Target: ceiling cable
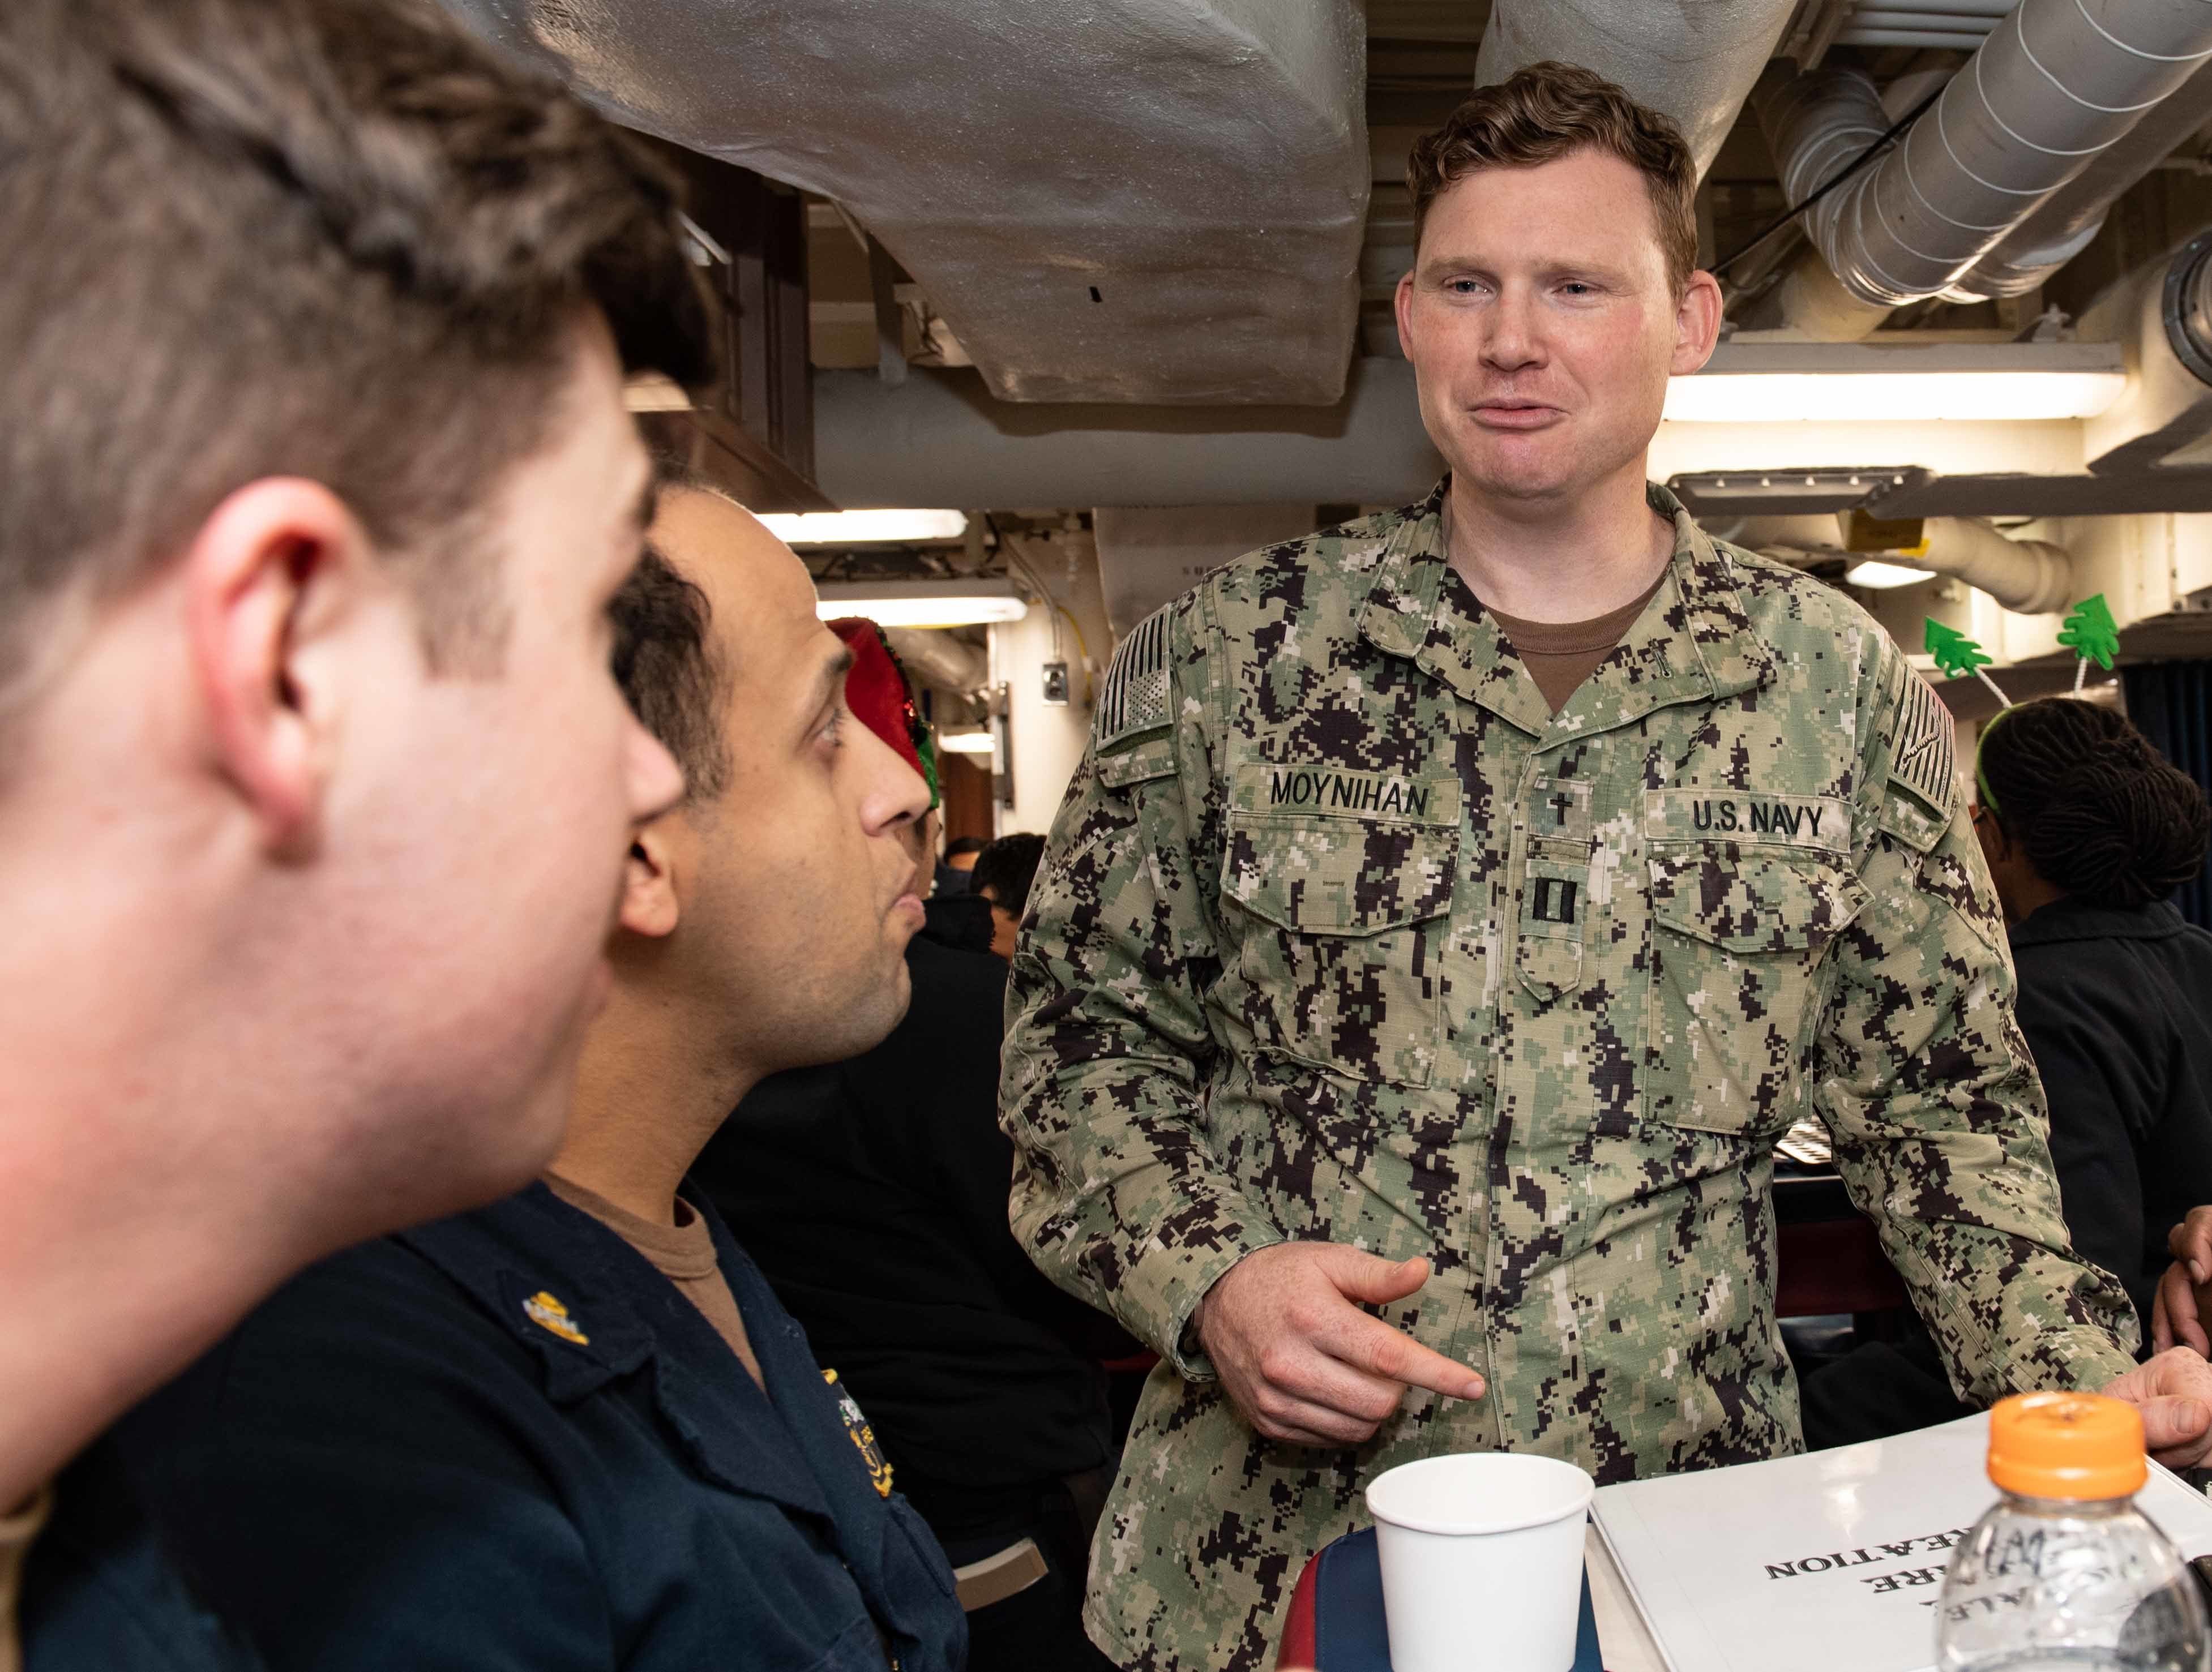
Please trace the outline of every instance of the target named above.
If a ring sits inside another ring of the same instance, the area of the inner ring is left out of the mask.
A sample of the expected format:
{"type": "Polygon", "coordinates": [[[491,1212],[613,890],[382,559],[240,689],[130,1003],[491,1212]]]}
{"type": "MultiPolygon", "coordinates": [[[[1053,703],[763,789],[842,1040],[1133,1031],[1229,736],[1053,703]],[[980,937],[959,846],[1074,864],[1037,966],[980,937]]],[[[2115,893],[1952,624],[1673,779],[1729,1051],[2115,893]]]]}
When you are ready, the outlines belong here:
{"type": "Polygon", "coordinates": [[[1717,277],[1754,251],[1856,173],[1902,134],[1939,99],[1948,82],[1938,86],[1841,169],[1796,204],[1790,208],[1735,251],[1707,270],[1717,277]]]}
{"type": "Polygon", "coordinates": [[[1013,537],[998,526],[988,512],[983,516],[988,528],[997,539],[1011,566],[1018,568],[1046,608],[1052,636],[1054,660],[1064,660],[1058,605],[1054,596],[1018,548],[1013,537]]]}

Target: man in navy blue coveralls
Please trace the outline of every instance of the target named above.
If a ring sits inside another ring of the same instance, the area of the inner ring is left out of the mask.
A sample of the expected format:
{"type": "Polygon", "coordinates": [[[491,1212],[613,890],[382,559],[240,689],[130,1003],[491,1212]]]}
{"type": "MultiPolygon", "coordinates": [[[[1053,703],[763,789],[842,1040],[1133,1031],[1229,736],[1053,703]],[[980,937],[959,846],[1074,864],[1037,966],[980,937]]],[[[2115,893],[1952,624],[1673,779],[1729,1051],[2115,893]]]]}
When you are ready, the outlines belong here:
{"type": "Polygon", "coordinates": [[[617,669],[641,715],[686,766],[688,801],[639,833],[622,900],[609,1005],[586,1039],[571,1132],[543,1183],[502,1203],[340,1255],[294,1282],[123,1431],[155,1519],[189,1536],[196,1580],[277,1669],[684,1672],[719,1666],[834,1672],[958,1672],[966,1638],[951,1574],[927,1529],[895,1492],[866,1421],[684,1174],[701,1147],[752,1082],[775,1069],[857,1052],[885,1033],[908,1002],[903,947],[921,920],[912,828],[929,804],[925,782],[845,709],[845,645],[819,623],[805,568],[744,510],[698,488],[667,488],[652,530],[655,551],[617,603],[617,669]]]}

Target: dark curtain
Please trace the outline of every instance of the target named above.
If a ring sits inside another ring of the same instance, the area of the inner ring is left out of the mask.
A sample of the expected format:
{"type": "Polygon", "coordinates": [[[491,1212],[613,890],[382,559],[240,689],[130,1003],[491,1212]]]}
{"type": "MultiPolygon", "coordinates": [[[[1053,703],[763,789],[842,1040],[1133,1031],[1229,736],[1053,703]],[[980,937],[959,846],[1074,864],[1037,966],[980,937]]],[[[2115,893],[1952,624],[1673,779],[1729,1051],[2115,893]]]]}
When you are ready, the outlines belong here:
{"type": "MultiPolygon", "coordinates": [[[[2179,661],[2126,669],[2123,674],[2128,712],[2135,724],[2172,764],[2212,791],[2212,661],[2179,661]]],[[[2178,890],[2174,903],[2191,923],[2212,930],[2212,859],[2204,871],[2178,890]]]]}

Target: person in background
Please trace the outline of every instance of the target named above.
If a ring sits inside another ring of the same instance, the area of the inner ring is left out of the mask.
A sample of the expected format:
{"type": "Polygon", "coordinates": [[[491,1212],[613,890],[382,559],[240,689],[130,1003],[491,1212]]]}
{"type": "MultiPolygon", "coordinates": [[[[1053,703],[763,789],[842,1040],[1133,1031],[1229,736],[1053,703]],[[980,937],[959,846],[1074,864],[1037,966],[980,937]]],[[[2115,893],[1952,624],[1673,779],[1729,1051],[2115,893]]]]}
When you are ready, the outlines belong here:
{"type": "MultiPolygon", "coordinates": [[[[1054,1672],[1105,1665],[1079,1627],[1082,1574],[1114,1448],[1102,1360],[1133,1346],[1103,1317],[1054,1288],[1025,1259],[1006,1225],[1006,1200],[1013,1152],[994,1121],[1006,965],[936,915],[906,948],[915,1003],[883,1044],[841,1064],[775,1075],[751,1091],[707,1146],[693,1176],[732,1223],[826,1362],[834,1363],[866,1409],[896,1479],[956,1563],[969,1629],[970,1672],[1054,1672]]],[[[871,622],[840,623],[858,657],[849,685],[858,716],[926,772],[934,754],[895,657],[871,622]]],[[[933,846],[927,832],[913,845],[916,885],[929,877],[933,846]]],[[[941,904],[983,908],[965,897],[941,904]]]]}
{"type": "Polygon", "coordinates": [[[1030,893],[1045,845],[1042,835],[1018,832],[996,839],[979,854],[972,871],[972,889],[991,906],[994,930],[990,950],[1002,959],[1012,960],[1030,893]]]}
{"type": "Polygon", "coordinates": [[[125,1425],[121,1441],[156,1517],[182,1537],[208,1594],[250,1629],[276,1672],[686,1672],[731,1663],[775,1672],[959,1672],[965,1633],[943,1553],[902,1499],[848,1386],[824,1367],[685,1171],[732,1103],[775,1069],[851,1054],[883,1037],[908,1003],[905,943],[921,919],[908,833],[928,803],[924,781],[845,709],[848,650],[819,622],[804,567],[750,515],[714,493],[665,491],[648,560],[617,603],[615,667],[639,712],[685,767],[687,799],[636,835],[622,894],[610,1001],[584,1042],[573,1124],[543,1181],[507,1201],[344,1253],[303,1275],[125,1425]]]}
{"type": "Polygon", "coordinates": [[[604,951],[632,834],[681,793],[679,773],[608,676],[609,602],[638,559],[651,475],[622,395],[625,373],[653,368],[690,386],[711,375],[703,308],[675,235],[673,189],[618,130],[550,83],[498,60],[432,6],[401,0],[10,0],[0,11],[0,1665],[41,1671],[239,1664],[246,1653],[183,1584],[104,1441],[46,1486],[118,1413],[180,1369],[293,1272],[344,1244],[510,1192],[550,1159],[567,1123],[581,1027],[604,994],[604,951]]]}
{"type": "MultiPolygon", "coordinates": [[[[2184,921],[2167,897],[2203,867],[2212,835],[2212,810],[2201,787],[2175,768],[2118,712],[2088,702],[2053,697],[2002,710],[1982,731],[1970,815],[2004,914],[2018,981],[2015,1016],[2046,1092],[2051,1153],[2075,1253],[2118,1277],[2138,1312],[2147,1346],[2162,1352],[2178,1341],[2205,1350],[2192,1299],[2181,1333],[2154,1315],[2168,1265],[2168,1228],[2212,1195],[2212,938],[2184,921]]],[[[1843,1445],[1923,1427],[1965,1414],[1926,1329],[1912,1318],[1896,1341],[1868,1343],[1807,1377],[1804,1409],[1809,1444],[1843,1445]]]]}
{"type": "Polygon", "coordinates": [[[961,837],[954,839],[946,845],[943,859],[936,866],[938,892],[945,895],[965,892],[970,885],[970,875],[977,857],[988,844],[975,837],[961,837]]]}
{"type": "Polygon", "coordinates": [[[1975,824],[2005,914],[2019,981],[2016,1016],[2042,1080],[2049,1105],[2051,1151],[2076,1251],[2120,1277],[2150,1336],[2156,1288],[2168,1265],[2167,1231],[2197,1204],[2212,1203],[2212,935],[2184,921],[2169,896],[2203,869],[2212,836],[2212,812],[2203,788],[2170,765],[2123,715],[2093,704],[2055,697],[2006,709],[1985,727],[1977,760],[1975,824]]]}

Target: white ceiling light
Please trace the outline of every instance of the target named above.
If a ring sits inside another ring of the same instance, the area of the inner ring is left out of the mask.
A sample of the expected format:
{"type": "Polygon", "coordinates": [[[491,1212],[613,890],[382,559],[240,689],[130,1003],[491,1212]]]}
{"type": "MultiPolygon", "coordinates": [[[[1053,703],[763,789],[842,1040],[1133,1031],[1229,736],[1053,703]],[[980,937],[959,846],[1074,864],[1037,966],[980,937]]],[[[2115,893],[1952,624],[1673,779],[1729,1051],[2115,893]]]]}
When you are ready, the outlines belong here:
{"type": "Polygon", "coordinates": [[[1760,343],[1723,344],[1701,373],[1670,380],[1663,416],[1682,423],[1745,423],[1784,421],[2042,421],[2090,418],[2106,410],[2121,395],[2126,382],[2118,345],[2106,343],[1936,344],[1921,348],[1860,344],[1760,343]]]}
{"type": "Polygon", "coordinates": [[[829,512],[768,514],[759,519],[769,530],[792,546],[957,540],[963,536],[968,522],[963,511],[929,509],[873,509],[829,512]]]}
{"type": "Polygon", "coordinates": [[[950,752],[969,755],[989,755],[994,753],[994,742],[991,731],[987,729],[957,732],[941,731],[937,736],[940,748],[950,752]]]}
{"type": "Polygon", "coordinates": [[[1856,561],[1846,571],[1844,578],[1846,585],[1877,590],[1903,587],[1933,579],[1930,572],[1879,560],[1868,559],[1856,561]]]}
{"type": "Polygon", "coordinates": [[[1018,621],[1026,614],[1029,605],[1006,580],[979,580],[827,584],[817,587],[817,615],[823,620],[863,615],[885,627],[939,627],[1018,621]]]}

